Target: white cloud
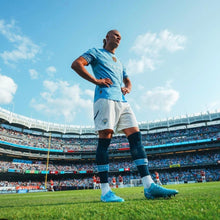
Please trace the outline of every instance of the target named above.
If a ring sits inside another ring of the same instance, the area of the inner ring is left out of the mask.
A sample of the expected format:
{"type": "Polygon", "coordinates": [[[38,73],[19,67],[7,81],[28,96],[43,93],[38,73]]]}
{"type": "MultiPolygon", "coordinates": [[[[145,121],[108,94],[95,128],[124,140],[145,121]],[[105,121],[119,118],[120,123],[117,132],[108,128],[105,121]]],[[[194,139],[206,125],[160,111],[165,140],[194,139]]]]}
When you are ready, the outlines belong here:
{"type": "Polygon", "coordinates": [[[143,57],[139,57],[141,58],[137,60],[138,59],[129,59],[127,66],[128,72],[132,74],[143,73],[145,69],[154,70],[155,68],[155,63],[157,62],[152,59],[150,59],[144,56],[141,56],[143,57]]]}
{"type": "Polygon", "coordinates": [[[60,84],[64,84],[64,83],[68,85],[68,84],[69,83],[65,82],[60,81],[62,82],[56,82],[45,80],[43,83],[45,89],[49,91],[49,93],[53,94],[54,93],[59,89],[59,84],[61,88],[62,87],[64,86],[60,84]]]}
{"type": "Polygon", "coordinates": [[[7,76],[1,75],[0,73],[0,104],[8,104],[12,102],[14,94],[16,93],[17,87],[16,83],[13,80],[13,79],[7,76]]]}
{"type": "Polygon", "coordinates": [[[89,97],[93,99],[94,97],[94,91],[92,90],[86,89],[84,92],[85,94],[89,96],[89,97]]]}
{"type": "Polygon", "coordinates": [[[167,30],[163,30],[159,35],[159,45],[158,49],[162,49],[164,48],[171,52],[174,52],[178,50],[183,50],[186,42],[186,37],[182,35],[175,35],[167,30]]]}
{"type": "Polygon", "coordinates": [[[0,52],[0,56],[3,59],[5,64],[9,64],[12,62],[17,62],[20,60],[30,60],[34,59],[36,55],[40,52],[40,47],[34,43],[33,43],[31,39],[21,34],[18,34],[18,26],[17,28],[14,21],[6,25],[4,20],[0,20],[0,33],[4,36],[5,36],[7,40],[11,43],[13,44],[14,50],[10,51],[5,51],[1,53],[0,52]]]}
{"type": "Polygon", "coordinates": [[[38,72],[34,69],[29,69],[29,71],[31,79],[37,79],[38,77],[38,72]]]}
{"type": "Polygon", "coordinates": [[[46,70],[47,74],[51,77],[55,76],[54,75],[54,72],[55,74],[57,70],[56,69],[54,66],[49,66],[46,70]]]}
{"type": "Polygon", "coordinates": [[[184,49],[186,41],[186,37],[182,35],[176,35],[171,32],[167,30],[164,30],[159,33],[160,34],[147,32],[146,34],[140,35],[137,37],[131,49],[131,50],[137,58],[131,59],[128,62],[128,70],[130,74],[133,74],[142,73],[146,70],[155,70],[155,69],[160,61],[160,57],[163,52],[173,52],[184,49]]]}
{"type": "Polygon", "coordinates": [[[164,87],[156,87],[151,90],[145,92],[140,98],[144,108],[152,110],[164,111],[165,112],[170,112],[172,107],[173,107],[179,98],[179,92],[171,88],[169,81],[164,87]]]}
{"type": "Polygon", "coordinates": [[[175,35],[167,30],[162,30],[159,34],[147,32],[146,34],[140,35],[136,38],[135,42],[131,50],[137,54],[143,55],[144,54],[148,54],[151,56],[157,56],[160,51],[164,49],[171,52],[174,52],[178,50],[183,50],[186,41],[186,37],[182,35],[175,35]]]}
{"type": "Polygon", "coordinates": [[[36,110],[43,112],[49,115],[52,115],[58,117],[64,117],[66,122],[72,122],[76,116],[76,114],[81,114],[86,113],[85,117],[91,118],[92,112],[92,107],[93,107],[91,99],[85,99],[82,97],[86,94],[87,95],[92,93],[88,90],[84,91],[80,89],[79,85],[73,85],[71,86],[68,82],[64,81],[44,81],[43,86],[44,84],[44,91],[40,95],[40,100],[32,99],[31,104],[36,110]]]}

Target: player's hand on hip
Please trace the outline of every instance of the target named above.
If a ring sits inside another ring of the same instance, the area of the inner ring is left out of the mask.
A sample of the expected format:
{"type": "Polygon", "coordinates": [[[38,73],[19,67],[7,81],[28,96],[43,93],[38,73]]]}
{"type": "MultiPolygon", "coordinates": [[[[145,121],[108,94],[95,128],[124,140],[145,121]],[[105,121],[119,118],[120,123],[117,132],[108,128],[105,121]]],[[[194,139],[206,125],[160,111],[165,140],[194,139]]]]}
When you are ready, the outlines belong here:
{"type": "Polygon", "coordinates": [[[130,89],[126,87],[122,87],[121,90],[124,96],[125,95],[127,94],[130,93],[130,89]]]}
{"type": "Polygon", "coordinates": [[[107,86],[108,87],[113,84],[111,80],[112,79],[106,78],[102,79],[98,79],[97,78],[96,85],[103,86],[107,86]]]}

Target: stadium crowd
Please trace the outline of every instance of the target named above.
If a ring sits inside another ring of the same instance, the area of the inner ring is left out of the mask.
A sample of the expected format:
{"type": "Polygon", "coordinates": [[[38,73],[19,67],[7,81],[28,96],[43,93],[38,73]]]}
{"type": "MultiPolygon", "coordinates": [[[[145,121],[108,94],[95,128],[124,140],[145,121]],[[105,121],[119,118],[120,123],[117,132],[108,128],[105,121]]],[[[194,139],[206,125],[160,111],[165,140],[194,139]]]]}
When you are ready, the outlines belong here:
{"type": "MultiPolygon", "coordinates": [[[[178,171],[169,171],[171,172],[164,171],[160,171],[160,179],[162,183],[162,184],[179,183],[198,182],[202,182],[202,177],[201,172],[202,170],[205,174],[205,178],[207,182],[210,181],[220,181],[220,168],[216,169],[208,168],[210,169],[205,168],[207,169],[193,169],[178,171]]],[[[68,189],[89,189],[93,188],[93,178],[91,177],[86,177],[82,178],[83,177],[79,178],[65,179],[57,180],[53,180],[55,190],[68,189]]],[[[45,183],[43,182],[27,181],[29,182],[21,181],[12,182],[6,181],[0,181],[0,187],[6,187],[29,186],[38,186],[43,189],[45,188],[45,183]]],[[[129,185],[131,184],[131,180],[141,180],[140,176],[133,174],[134,173],[127,174],[123,173],[125,174],[121,174],[123,178],[123,184],[125,185],[129,185]]],[[[116,177],[117,185],[119,185],[119,180],[118,176],[112,175],[109,176],[109,182],[111,186],[112,178],[116,177]]],[[[152,173],[152,177],[156,183],[156,177],[154,173],[152,173]]],[[[47,186],[50,187],[50,183],[48,180],[47,186]]]]}
{"type": "MultiPolygon", "coordinates": [[[[182,142],[199,140],[216,138],[220,138],[220,125],[214,125],[210,126],[206,126],[194,128],[177,130],[173,131],[168,131],[143,134],[142,137],[144,147],[145,146],[152,146],[156,145],[177,143],[182,142]]],[[[49,137],[39,133],[38,135],[23,132],[12,129],[6,128],[1,124],[0,131],[0,140],[3,141],[23,146],[27,146],[31,147],[48,149],[48,142],[49,137]]],[[[81,138],[77,137],[71,138],[55,137],[51,136],[51,144],[50,148],[53,149],[60,150],[64,152],[90,151],[95,151],[97,144],[97,138],[81,138]]],[[[115,136],[112,140],[109,150],[112,150],[127,147],[129,146],[127,140],[124,136],[115,136]]]]}
{"type": "MultiPolygon", "coordinates": [[[[149,168],[154,169],[158,169],[168,168],[174,166],[180,167],[193,166],[216,164],[220,161],[220,152],[210,152],[205,154],[201,153],[197,153],[174,155],[170,155],[166,157],[158,158],[154,158],[150,159],[149,164],[149,168]]],[[[16,160],[14,161],[0,161],[0,172],[6,172],[10,169],[19,170],[19,172],[23,173],[27,170],[31,170],[44,171],[46,170],[46,163],[41,161],[27,161],[27,164],[23,161],[16,160]]],[[[48,171],[56,171],[60,172],[62,171],[69,172],[90,171],[97,172],[96,163],[77,163],[75,162],[71,164],[58,164],[54,163],[54,164],[50,162],[48,166],[48,171]]],[[[119,171],[119,169],[125,168],[129,168],[130,171],[136,171],[136,167],[134,163],[129,159],[124,159],[119,161],[110,162],[109,167],[110,165],[110,171],[115,172],[119,171]]]]}

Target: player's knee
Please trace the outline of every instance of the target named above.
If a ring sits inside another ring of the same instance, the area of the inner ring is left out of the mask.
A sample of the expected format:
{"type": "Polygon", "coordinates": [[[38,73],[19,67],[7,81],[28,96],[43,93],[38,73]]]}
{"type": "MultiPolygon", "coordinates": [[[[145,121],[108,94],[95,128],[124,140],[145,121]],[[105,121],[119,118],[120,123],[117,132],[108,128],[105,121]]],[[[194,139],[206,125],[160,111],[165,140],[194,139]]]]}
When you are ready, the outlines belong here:
{"type": "Polygon", "coordinates": [[[133,160],[142,159],[147,158],[147,157],[146,153],[142,144],[141,135],[141,133],[139,132],[135,132],[137,133],[134,133],[128,136],[129,146],[130,144],[130,150],[133,160]]]}
{"type": "Polygon", "coordinates": [[[102,139],[111,139],[112,138],[113,130],[111,129],[104,129],[106,130],[101,130],[97,133],[99,133],[99,138],[102,139]]]}

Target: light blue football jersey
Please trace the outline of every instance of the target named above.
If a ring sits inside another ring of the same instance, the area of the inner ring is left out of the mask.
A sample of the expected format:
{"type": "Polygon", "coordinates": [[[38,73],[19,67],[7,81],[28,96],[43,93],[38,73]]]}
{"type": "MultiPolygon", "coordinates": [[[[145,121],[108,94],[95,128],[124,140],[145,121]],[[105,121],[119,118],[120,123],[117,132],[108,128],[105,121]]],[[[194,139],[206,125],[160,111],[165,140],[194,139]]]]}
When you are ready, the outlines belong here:
{"type": "Polygon", "coordinates": [[[94,102],[101,98],[117,101],[119,101],[126,102],[126,101],[125,97],[121,91],[121,87],[123,86],[123,79],[127,77],[126,71],[119,59],[112,53],[104,49],[98,49],[94,48],[87,51],[87,52],[82,55],[82,57],[86,59],[87,61],[91,66],[96,79],[99,79],[110,78],[113,83],[113,85],[109,85],[109,87],[103,86],[98,86],[96,85],[95,91],[94,102]]]}

